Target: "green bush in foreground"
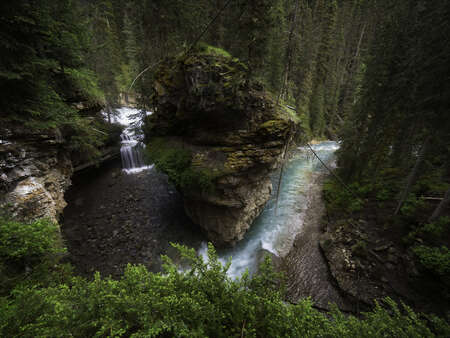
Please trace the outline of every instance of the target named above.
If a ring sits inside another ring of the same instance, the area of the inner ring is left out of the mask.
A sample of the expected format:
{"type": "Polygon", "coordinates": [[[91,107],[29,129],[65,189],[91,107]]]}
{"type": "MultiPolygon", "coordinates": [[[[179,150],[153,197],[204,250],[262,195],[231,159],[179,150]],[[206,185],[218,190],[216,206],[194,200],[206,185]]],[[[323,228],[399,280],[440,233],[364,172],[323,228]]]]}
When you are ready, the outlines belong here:
{"type": "Polygon", "coordinates": [[[62,245],[59,230],[59,226],[46,219],[37,220],[33,222],[25,223],[15,221],[9,218],[0,216],[0,296],[9,294],[10,290],[18,285],[48,285],[62,279],[56,276],[57,274],[65,275],[70,274],[70,270],[69,266],[57,264],[59,258],[66,250],[62,245]]]}
{"type": "MultiPolygon", "coordinates": [[[[181,271],[169,258],[165,257],[164,273],[151,273],[145,267],[129,265],[121,279],[101,278],[98,272],[91,281],[80,277],[71,277],[65,282],[54,283],[47,287],[25,284],[18,285],[7,297],[0,298],[0,336],[5,337],[177,337],[377,337],[413,337],[448,336],[450,332],[448,325],[442,320],[431,318],[426,322],[406,307],[400,310],[392,300],[387,299],[388,310],[377,304],[373,311],[365,314],[362,319],[351,316],[345,316],[336,309],[328,316],[312,308],[311,300],[306,299],[295,305],[284,303],[282,289],[275,287],[280,279],[280,275],[273,272],[269,257],[261,266],[259,274],[252,277],[245,275],[240,279],[232,280],[226,274],[229,265],[223,266],[219,261],[213,247],[209,246],[207,263],[197,256],[195,250],[176,245],[182,256],[190,266],[190,271],[181,271]]],[[[20,251],[20,256],[45,252],[54,253],[54,245],[48,241],[48,237],[39,235],[33,238],[40,244],[27,245],[28,240],[21,240],[24,244],[23,250],[2,251],[15,256],[20,251]]],[[[4,227],[7,233],[11,229],[17,234],[14,227],[4,227]]],[[[41,223],[43,234],[47,230],[45,223],[41,223]]]]}

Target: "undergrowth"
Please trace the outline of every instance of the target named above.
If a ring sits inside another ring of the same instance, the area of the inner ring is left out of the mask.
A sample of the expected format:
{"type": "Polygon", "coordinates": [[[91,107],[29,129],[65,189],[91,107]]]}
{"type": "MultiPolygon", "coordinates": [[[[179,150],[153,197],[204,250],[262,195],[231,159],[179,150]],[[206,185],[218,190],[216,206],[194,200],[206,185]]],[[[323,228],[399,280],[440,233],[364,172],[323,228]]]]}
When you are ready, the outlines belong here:
{"type": "Polygon", "coordinates": [[[214,188],[213,182],[215,178],[214,174],[209,170],[205,168],[192,167],[192,155],[190,151],[170,144],[159,138],[153,138],[146,146],[148,160],[155,164],[158,169],[166,173],[171,181],[178,187],[184,189],[200,189],[200,191],[212,191],[214,188]]]}
{"type": "MultiPolygon", "coordinates": [[[[195,250],[174,244],[191,269],[181,271],[168,257],[164,257],[164,273],[151,273],[143,266],[128,265],[122,277],[118,280],[102,277],[97,272],[91,280],[68,274],[64,280],[53,277],[53,283],[38,283],[18,284],[6,295],[0,298],[0,336],[5,337],[175,337],[383,337],[419,337],[448,336],[450,332],[448,323],[436,317],[423,317],[405,306],[399,306],[388,298],[381,304],[376,303],[373,311],[362,314],[361,318],[344,315],[335,307],[331,313],[326,315],[314,309],[309,299],[304,299],[295,305],[284,302],[284,287],[279,287],[281,276],[273,271],[270,258],[266,257],[257,274],[250,277],[247,273],[237,279],[232,279],[226,274],[230,264],[221,265],[213,246],[209,244],[207,261],[197,256],[195,250]]],[[[20,259],[26,262],[37,262],[57,256],[61,247],[54,230],[55,226],[45,221],[23,224],[24,228],[20,229],[19,222],[2,220],[2,260],[20,259]]]]}

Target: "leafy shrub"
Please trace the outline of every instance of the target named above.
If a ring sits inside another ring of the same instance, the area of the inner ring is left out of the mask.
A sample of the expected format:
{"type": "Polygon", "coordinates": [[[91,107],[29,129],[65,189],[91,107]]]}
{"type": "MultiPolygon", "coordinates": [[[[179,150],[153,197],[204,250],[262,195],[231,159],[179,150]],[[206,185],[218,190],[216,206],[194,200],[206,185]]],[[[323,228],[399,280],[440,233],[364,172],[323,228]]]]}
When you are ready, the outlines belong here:
{"type": "Polygon", "coordinates": [[[377,192],[376,197],[377,200],[380,201],[385,201],[390,199],[391,197],[392,199],[392,194],[388,189],[384,188],[377,192]]]}
{"type": "Polygon", "coordinates": [[[425,164],[431,167],[426,169],[422,169],[426,174],[419,177],[417,181],[413,187],[413,192],[417,195],[429,194],[433,195],[435,194],[439,195],[443,195],[450,185],[442,179],[445,175],[444,166],[440,168],[436,168],[428,163],[425,164]]]}
{"type": "Polygon", "coordinates": [[[64,250],[60,244],[60,240],[58,226],[46,219],[42,219],[28,223],[23,223],[4,218],[0,218],[0,256],[3,262],[13,261],[16,263],[29,264],[33,265],[42,262],[47,256],[64,252],[64,250]]]}
{"type": "Polygon", "coordinates": [[[421,245],[412,249],[417,256],[421,264],[427,269],[436,273],[441,276],[450,276],[450,253],[449,249],[445,246],[440,247],[430,247],[421,245]]]}
{"type": "MultiPolygon", "coordinates": [[[[357,198],[338,183],[333,179],[328,179],[324,184],[323,189],[323,193],[328,206],[331,212],[338,212],[341,210],[349,213],[360,211],[363,207],[363,201],[359,198],[357,198]]],[[[359,184],[355,183],[350,186],[351,190],[356,192],[360,190],[359,184]]]]}
{"type": "Polygon", "coordinates": [[[444,216],[431,223],[427,223],[417,228],[409,233],[404,240],[407,243],[412,243],[418,238],[426,239],[425,240],[430,243],[439,243],[442,239],[444,234],[448,233],[450,225],[450,217],[444,216]]]}
{"type": "Polygon", "coordinates": [[[443,234],[449,230],[450,224],[450,217],[446,216],[443,216],[436,220],[435,222],[426,224],[422,227],[421,232],[432,239],[436,239],[440,238],[443,234]]]}
{"type": "Polygon", "coordinates": [[[401,209],[402,214],[407,217],[413,217],[421,210],[425,207],[425,202],[423,198],[419,198],[417,197],[413,194],[409,194],[408,198],[406,200],[403,205],[401,209]]]}
{"type": "MultiPolygon", "coordinates": [[[[5,294],[15,285],[28,280],[34,283],[38,278],[39,282],[48,282],[49,270],[56,263],[59,256],[66,251],[62,245],[58,226],[46,219],[43,219],[28,223],[22,223],[4,217],[0,217],[0,294],[5,294]]],[[[67,266],[60,266],[60,273],[65,269],[64,275],[67,271],[67,266]]]]}
{"type": "MultiPolygon", "coordinates": [[[[378,304],[372,312],[366,313],[362,319],[351,316],[345,316],[335,309],[329,317],[314,309],[310,300],[306,298],[295,305],[284,302],[282,289],[274,288],[280,275],[273,272],[269,259],[265,260],[258,274],[251,278],[246,273],[241,279],[231,280],[226,273],[230,263],[223,266],[219,261],[213,247],[209,245],[207,264],[193,249],[177,246],[183,258],[189,262],[190,270],[182,271],[165,256],[164,273],[151,273],[145,267],[129,265],[120,281],[102,277],[97,273],[91,281],[75,277],[68,283],[45,288],[23,287],[15,289],[10,299],[0,299],[0,335],[7,337],[17,336],[36,337],[48,336],[53,337],[65,336],[78,337],[106,336],[159,337],[320,337],[359,337],[363,336],[378,337],[432,337],[433,333],[419,316],[404,305],[401,310],[391,299],[386,299],[387,309],[378,304]]],[[[443,336],[449,332],[445,322],[432,317],[434,328],[443,336]]]]}
{"type": "Polygon", "coordinates": [[[170,179],[177,187],[190,189],[191,188],[199,188],[204,191],[209,191],[213,189],[213,181],[215,177],[211,171],[204,168],[196,168],[192,167],[192,156],[189,150],[169,145],[163,139],[155,138],[151,140],[146,148],[148,159],[155,164],[157,168],[166,173],[170,179]]]}

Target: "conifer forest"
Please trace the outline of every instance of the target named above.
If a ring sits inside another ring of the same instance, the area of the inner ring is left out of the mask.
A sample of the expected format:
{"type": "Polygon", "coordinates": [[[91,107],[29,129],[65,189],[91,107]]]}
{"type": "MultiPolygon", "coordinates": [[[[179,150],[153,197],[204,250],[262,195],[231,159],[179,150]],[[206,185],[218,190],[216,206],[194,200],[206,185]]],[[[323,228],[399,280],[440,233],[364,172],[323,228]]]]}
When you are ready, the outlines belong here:
{"type": "Polygon", "coordinates": [[[450,2],[446,0],[17,0],[0,2],[0,337],[450,337],[450,2]]]}

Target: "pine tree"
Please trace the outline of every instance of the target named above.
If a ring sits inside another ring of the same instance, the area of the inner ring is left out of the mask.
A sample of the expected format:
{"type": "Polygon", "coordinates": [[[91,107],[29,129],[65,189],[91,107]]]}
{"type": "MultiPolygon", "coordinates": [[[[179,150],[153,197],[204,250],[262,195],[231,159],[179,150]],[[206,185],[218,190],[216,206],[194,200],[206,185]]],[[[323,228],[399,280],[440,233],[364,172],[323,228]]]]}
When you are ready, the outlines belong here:
{"type": "Polygon", "coordinates": [[[2,49],[2,56],[0,66],[0,88],[3,93],[0,100],[0,110],[11,119],[18,119],[36,127],[46,127],[68,122],[71,118],[76,116],[74,109],[69,106],[71,103],[83,101],[94,103],[99,102],[102,95],[97,86],[95,76],[85,66],[85,51],[88,46],[87,31],[80,18],[80,11],[70,0],[64,0],[56,2],[47,0],[40,0],[35,2],[19,1],[8,4],[2,2],[0,9],[1,13],[0,22],[2,37],[0,44],[2,49]]]}

